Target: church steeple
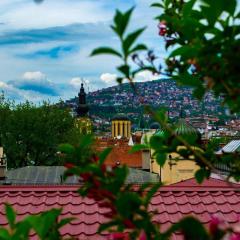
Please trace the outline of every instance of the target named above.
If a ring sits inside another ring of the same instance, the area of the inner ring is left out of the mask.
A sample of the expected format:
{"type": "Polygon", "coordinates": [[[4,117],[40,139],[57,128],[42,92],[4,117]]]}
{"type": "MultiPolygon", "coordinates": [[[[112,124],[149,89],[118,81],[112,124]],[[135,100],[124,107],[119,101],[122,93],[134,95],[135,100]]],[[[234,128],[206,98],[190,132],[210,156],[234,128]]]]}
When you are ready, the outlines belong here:
{"type": "Polygon", "coordinates": [[[78,95],[78,100],[77,115],[78,117],[82,117],[86,116],[89,110],[89,108],[87,104],[86,103],[86,94],[83,86],[83,82],[81,85],[80,91],[78,95]]]}

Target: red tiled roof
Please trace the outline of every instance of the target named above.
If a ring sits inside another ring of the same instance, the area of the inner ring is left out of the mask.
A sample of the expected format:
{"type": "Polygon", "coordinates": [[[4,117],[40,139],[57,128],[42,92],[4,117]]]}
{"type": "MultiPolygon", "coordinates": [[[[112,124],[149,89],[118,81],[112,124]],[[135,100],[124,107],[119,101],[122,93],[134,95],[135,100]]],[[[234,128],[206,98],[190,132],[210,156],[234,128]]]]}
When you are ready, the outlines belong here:
{"type": "MultiPolygon", "coordinates": [[[[154,217],[154,221],[162,224],[160,229],[164,230],[184,216],[191,215],[198,217],[204,224],[208,224],[212,215],[216,214],[230,224],[238,221],[240,214],[240,193],[236,187],[227,185],[221,180],[211,179],[201,186],[193,184],[193,179],[176,184],[162,187],[155,195],[152,200],[149,209],[151,211],[158,210],[158,212],[154,217]]],[[[3,202],[11,203],[18,213],[20,219],[27,214],[35,214],[54,207],[63,207],[63,217],[67,217],[72,216],[78,218],[63,228],[62,233],[65,237],[69,234],[79,239],[86,240],[104,239],[104,236],[96,236],[97,227],[106,220],[101,214],[108,210],[100,209],[94,201],[86,198],[82,199],[76,192],[77,186],[48,186],[44,187],[32,186],[0,186],[0,225],[6,225],[6,221],[4,215],[3,202]]],[[[176,235],[171,239],[181,239],[181,235],[176,235]]]]}
{"type": "Polygon", "coordinates": [[[234,183],[231,182],[231,183],[224,181],[218,178],[216,178],[210,177],[209,179],[205,179],[203,183],[201,185],[196,182],[195,178],[193,178],[185,180],[170,185],[168,186],[175,187],[199,187],[203,189],[203,187],[206,188],[219,188],[217,187],[223,188],[240,187],[240,184],[234,183]]]}
{"type": "Polygon", "coordinates": [[[141,152],[129,153],[130,149],[131,151],[131,146],[128,146],[128,140],[126,139],[119,139],[121,140],[115,139],[110,138],[108,139],[98,139],[96,143],[96,147],[95,147],[97,151],[103,151],[106,147],[110,147],[113,149],[112,150],[105,160],[105,164],[109,165],[110,166],[115,166],[118,161],[121,165],[125,164],[129,167],[141,168],[142,166],[142,154],[141,152]]]}

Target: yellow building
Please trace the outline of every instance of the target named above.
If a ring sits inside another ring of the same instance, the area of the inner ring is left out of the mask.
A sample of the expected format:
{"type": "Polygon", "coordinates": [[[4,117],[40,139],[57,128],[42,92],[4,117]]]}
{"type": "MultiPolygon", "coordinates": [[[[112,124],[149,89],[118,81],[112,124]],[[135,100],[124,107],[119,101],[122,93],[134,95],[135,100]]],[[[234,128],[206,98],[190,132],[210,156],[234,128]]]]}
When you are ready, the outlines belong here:
{"type": "Polygon", "coordinates": [[[77,118],[75,121],[76,126],[80,131],[80,133],[85,135],[87,134],[91,134],[92,132],[92,123],[90,119],[91,118],[85,117],[79,117],[81,118],[77,118]]]}
{"type": "Polygon", "coordinates": [[[81,84],[80,93],[79,91],[78,98],[77,116],[75,123],[81,134],[91,134],[92,132],[92,123],[88,115],[89,108],[86,102],[86,94],[84,90],[83,84],[81,84]]]}
{"type": "MultiPolygon", "coordinates": [[[[189,157],[189,159],[185,159],[181,157],[178,153],[174,152],[168,154],[167,159],[164,166],[161,168],[154,157],[154,153],[151,149],[150,156],[150,172],[158,174],[161,182],[167,185],[182,181],[188,179],[193,178],[195,173],[199,168],[199,167],[194,160],[194,158],[189,157]]],[[[185,119],[180,119],[176,126],[175,131],[177,135],[192,137],[200,138],[201,137],[197,130],[190,125],[186,123],[185,119]]],[[[152,132],[147,135],[147,137],[149,140],[152,135],[164,136],[164,130],[159,130],[154,133],[152,132]]],[[[186,147],[184,146],[179,146],[177,150],[181,149],[186,147]]]]}
{"type": "Polygon", "coordinates": [[[123,115],[118,115],[114,117],[111,122],[112,138],[125,138],[129,139],[131,135],[131,122],[127,116],[123,115]]]}

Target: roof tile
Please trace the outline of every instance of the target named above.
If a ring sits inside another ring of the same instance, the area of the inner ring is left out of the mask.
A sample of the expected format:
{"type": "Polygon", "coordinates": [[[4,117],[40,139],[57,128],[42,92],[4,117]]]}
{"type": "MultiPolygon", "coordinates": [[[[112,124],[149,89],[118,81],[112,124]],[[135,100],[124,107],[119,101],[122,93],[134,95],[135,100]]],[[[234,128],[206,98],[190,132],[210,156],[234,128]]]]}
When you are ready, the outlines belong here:
{"type": "MultiPolygon", "coordinates": [[[[84,240],[101,240],[105,237],[96,235],[99,224],[108,220],[102,215],[109,209],[99,208],[97,204],[91,199],[79,197],[76,191],[79,186],[66,186],[4,186],[0,187],[0,224],[6,226],[7,222],[5,216],[3,203],[7,202],[12,204],[18,213],[17,219],[21,219],[28,214],[35,214],[53,208],[63,207],[62,217],[75,217],[76,219],[62,229],[61,231],[64,236],[72,236],[84,240]]],[[[204,224],[208,224],[212,215],[217,215],[229,223],[237,223],[240,213],[240,196],[237,188],[229,186],[222,182],[222,187],[220,181],[210,180],[202,186],[196,185],[190,179],[190,182],[186,181],[176,184],[162,187],[154,196],[148,210],[152,212],[156,210],[159,212],[153,218],[154,222],[162,223],[161,229],[166,230],[171,224],[176,222],[184,216],[191,215],[200,219],[204,224]]],[[[170,239],[182,239],[180,234],[176,234],[170,239]]]]}

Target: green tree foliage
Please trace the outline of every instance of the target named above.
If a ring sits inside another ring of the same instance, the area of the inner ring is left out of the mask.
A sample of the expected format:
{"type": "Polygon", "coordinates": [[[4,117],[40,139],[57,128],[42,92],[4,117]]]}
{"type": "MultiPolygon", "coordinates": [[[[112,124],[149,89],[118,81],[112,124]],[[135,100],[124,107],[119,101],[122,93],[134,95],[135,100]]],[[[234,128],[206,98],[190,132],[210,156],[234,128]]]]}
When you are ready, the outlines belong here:
{"type": "Polygon", "coordinates": [[[55,165],[59,164],[59,158],[56,153],[59,144],[66,142],[77,143],[79,134],[77,130],[74,126],[74,119],[66,109],[62,109],[55,105],[51,105],[45,102],[40,106],[36,106],[28,102],[20,104],[14,104],[16,103],[6,101],[2,98],[0,102],[0,130],[1,142],[7,157],[7,163],[9,168],[15,168],[30,165],[55,165]]]}
{"type": "Polygon", "coordinates": [[[74,219],[72,218],[65,218],[59,221],[58,218],[60,216],[62,209],[52,209],[48,211],[42,213],[38,215],[28,216],[20,221],[16,221],[17,214],[9,204],[5,204],[5,210],[6,218],[10,228],[6,229],[0,226],[0,240],[25,240],[29,238],[30,234],[35,233],[40,240],[58,240],[62,239],[59,229],[74,219]]]}

